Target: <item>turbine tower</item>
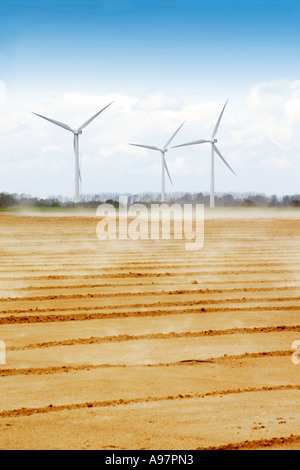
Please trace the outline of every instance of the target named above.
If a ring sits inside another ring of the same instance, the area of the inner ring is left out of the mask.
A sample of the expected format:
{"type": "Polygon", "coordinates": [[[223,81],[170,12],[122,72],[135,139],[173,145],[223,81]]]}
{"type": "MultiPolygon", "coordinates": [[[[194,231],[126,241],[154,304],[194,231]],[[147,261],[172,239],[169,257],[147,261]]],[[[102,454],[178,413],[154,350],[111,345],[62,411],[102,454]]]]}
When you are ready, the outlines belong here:
{"type": "Polygon", "coordinates": [[[165,169],[167,173],[171,183],[173,186],[173,184],[168,168],[165,157],[165,153],[168,151],[168,147],[173,139],[179,131],[185,122],[183,122],[180,126],[167,142],[163,148],[159,148],[154,146],[143,145],[139,144],[129,143],[129,145],[141,147],[161,152],[162,173],[161,176],[161,202],[165,202],[165,169]]]}
{"type": "Polygon", "coordinates": [[[75,203],[78,203],[80,199],[79,190],[79,179],[81,183],[81,177],[79,161],[79,135],[81,135],[83,129],[87,126],[101,113],[109,106],[113,103],[110,103],[102,109],[85,122],[77,129],[73,129],[68,125],[63,123],[46,117],[36,113],[32,113],[65,129],[73,133],[74,135],[73,144],[74,148],[75,160],[75,195],[74,199],[75,203]]]}
{"type": "Polygon", "coordinates": [[[211,138],[208,140],[200,140],[191,142],[184,144],[178,145],[171,148],[175,148],[184,146],[200,144],[205,143],[211,143],[211,177],[210,200],[210,207],[213,208],[215,207],[215,202],[214,179],[214,168],[215,164],[214,153],[215,151],[220,158],[227,166],[231,170],[234,175],[235,173],[229,165],[216,146],[217,139],[215,139],[223,113],[227,104],[228,100],[227,100],[222,110],[218,120],[213,131],[211,138]]]}

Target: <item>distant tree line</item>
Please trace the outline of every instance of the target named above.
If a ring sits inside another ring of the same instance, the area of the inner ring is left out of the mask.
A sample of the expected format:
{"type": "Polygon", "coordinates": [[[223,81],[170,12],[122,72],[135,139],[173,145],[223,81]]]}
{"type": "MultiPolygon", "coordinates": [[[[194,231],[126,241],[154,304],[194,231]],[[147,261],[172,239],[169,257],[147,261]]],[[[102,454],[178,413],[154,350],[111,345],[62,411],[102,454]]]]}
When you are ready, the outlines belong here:
{"type": "MultiPolygon", "coordinates": [[[[44,199],[30,196],[25,194],[10,194],[3,192],[0,195],[0,208],[34,207],[39,208],[43,207],[50,208],[96,208],[101,204],[105,202],[113,205],[117,208],[119,205],[119,196],[127,197],[129,206],[137,202],[149,204],[160,202],[160,193],[145,192],[140,194],[116,193],[82,194],[80,203],[76,204],[70,199],[62,196],[50,196],[44,199]]],[[[260,193],[217,193],[215,196],[215,205],[218,207],[300,207],[300,194],[288,195],[280,197],[274,195],[270,196],[260,193]]],[[[203,204],[209,207],[210,193],[175,192],[166,194],[166,202],[171,204],[175,203],[184,204],[203,204]]]]}

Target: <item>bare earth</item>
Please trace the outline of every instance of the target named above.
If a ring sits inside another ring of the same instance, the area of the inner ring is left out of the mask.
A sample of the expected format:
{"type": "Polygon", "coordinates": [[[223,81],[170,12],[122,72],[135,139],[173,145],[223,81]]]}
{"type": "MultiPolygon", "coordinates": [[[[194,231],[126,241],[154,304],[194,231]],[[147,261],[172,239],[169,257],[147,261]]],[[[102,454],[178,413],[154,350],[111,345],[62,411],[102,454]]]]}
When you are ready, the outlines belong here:
{"type": "Polygon", "coordinates": [[[175,449],[300,449],[300,366],[292,363],[292,343],[300,339],[300,221],[298,211],[273,212],[265,211],[206,213],[204,248],[199,251],[185,251],[185,240],[98,241],[96,234],[97,219],[90,215],[69,216],[28,214],[0,214],[0,339],[6,343],[6,365],[0,365],[0,449],[175,449]]]}

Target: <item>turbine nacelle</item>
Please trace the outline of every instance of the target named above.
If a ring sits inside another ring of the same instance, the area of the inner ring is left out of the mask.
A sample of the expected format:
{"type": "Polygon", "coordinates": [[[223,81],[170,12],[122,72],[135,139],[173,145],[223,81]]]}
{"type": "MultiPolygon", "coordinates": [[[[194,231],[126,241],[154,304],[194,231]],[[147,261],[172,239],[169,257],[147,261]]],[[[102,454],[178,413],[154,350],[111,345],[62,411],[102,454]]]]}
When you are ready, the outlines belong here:
{"type": "Polygon", "coordinates": [[[210,139],[209,142],[213,144],[217,143],[219,141],[216,139],[210,139]]]}
{"type": "Polygon", "coordinates": [[[76,130],[73,131],[74,135],[81,135],[82,134],[82,130],[80,129],[76,130]]]}

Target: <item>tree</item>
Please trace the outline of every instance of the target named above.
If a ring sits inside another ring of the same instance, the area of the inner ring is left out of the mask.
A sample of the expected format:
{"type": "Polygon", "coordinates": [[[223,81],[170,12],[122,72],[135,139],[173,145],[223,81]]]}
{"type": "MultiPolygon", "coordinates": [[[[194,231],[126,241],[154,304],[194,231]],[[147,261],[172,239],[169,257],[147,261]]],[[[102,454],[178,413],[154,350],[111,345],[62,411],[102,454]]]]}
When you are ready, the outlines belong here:
{"type": "Polygon", "coordinates": [[[14,196],[6,193],[0,193],[0,207],[3,208],[11,207],[17,204],[18,202],[14,196]]]}
{"type": "Polygon", "coordinates": [[[244,199],[243,204],[242,202],[242,207],[257,207],[257,204],[253,201],[250,199],[244,199]]]}
{"type": "Polygon", "coordinates": [[[300,200],[296,199],[293,199],[290,204],[291,207],[300,207],[300,200]]]}

